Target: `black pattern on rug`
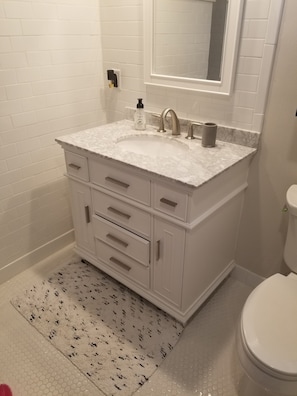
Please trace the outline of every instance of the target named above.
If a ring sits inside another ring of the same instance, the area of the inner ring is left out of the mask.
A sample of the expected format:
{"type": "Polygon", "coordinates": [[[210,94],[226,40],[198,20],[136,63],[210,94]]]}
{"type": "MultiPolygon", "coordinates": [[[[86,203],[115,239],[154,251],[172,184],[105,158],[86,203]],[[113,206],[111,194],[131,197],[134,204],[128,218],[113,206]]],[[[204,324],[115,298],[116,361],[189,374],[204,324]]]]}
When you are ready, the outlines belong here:
{"type": "Polygon", "coordinates": [[[132,291],[90,264],[84,263],[79,259],[75,259],[55,272],[46,280],[36,283],[29,289],[11,301],[12,305],[47,339],[100,389],[105,395],[132,395],[138,388],[144,384],[175,345],[183,329],[182,325],[174,319],[132,291]]]}

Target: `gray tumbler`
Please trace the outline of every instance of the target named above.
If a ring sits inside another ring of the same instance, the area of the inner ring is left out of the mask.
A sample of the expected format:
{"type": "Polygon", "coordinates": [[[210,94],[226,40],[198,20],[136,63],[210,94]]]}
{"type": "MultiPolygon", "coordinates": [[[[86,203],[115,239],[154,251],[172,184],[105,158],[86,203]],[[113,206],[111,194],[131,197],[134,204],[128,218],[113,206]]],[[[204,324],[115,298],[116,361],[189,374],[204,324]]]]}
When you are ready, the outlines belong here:
{"type": "Polygon", "coordinates": [[[217,130],[217,124],[209,122],[206,122],[208,123],[203,124],[202,129],[202,143],[201,143],[203,147],[213,147],[215,146],[217,130]]]}

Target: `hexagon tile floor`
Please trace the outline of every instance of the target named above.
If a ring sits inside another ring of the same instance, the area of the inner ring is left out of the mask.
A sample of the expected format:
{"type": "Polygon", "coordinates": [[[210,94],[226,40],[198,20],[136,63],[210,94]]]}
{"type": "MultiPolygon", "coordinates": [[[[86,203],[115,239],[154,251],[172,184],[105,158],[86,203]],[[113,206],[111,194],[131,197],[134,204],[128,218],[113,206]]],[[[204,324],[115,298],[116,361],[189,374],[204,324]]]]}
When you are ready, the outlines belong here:
{"type": "MultiPolygon", "coordinates": [[[[231,277],[229,277],[194,316],[185,329],[178,343],[156,372],[151,377],[135,394],[135,396],[167,395],[198,396],[237,396],[237,389],[241,375],[241,371],[235,349],[235,331],[243,305],[252,288],[231,277]]],[[[37,264],[6,282],[0,285],[0,383],[9,384],[14,396],[104,396],[83,374],[32,327],[10,304],[10,299],[37,279],[43,278],[54,269],[68,261],[72,254],[71,249],[66,249],[37,264]]]]}

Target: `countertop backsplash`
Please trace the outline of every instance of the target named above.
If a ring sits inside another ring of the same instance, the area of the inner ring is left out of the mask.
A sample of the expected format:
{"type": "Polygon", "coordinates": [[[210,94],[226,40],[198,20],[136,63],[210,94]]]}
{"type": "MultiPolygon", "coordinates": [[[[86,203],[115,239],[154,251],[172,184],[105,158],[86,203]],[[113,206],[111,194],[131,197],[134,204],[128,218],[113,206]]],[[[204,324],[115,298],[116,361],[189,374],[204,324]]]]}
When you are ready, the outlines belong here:
{"type": "MultiPolygon", "coordinates": [[[[238,129],[224,126],[218,125],[217,134],[217,140],[231,143],[253,148],[257,148],[259,141],[260,133],[252,131],[238,129]]],[[[160,114],[145,110],[146,117],[146,121],[148,125],[157,126],[159,125],[160,114]]],[[[189,120],[179,117],[181,131],[187,133],[189,122],[193,121],[196,122],[204,122],[200,120],[189,120]]],[[[133,120],[135,110],[134,108],[126,107],[126,118],[129,120],[133,120]]],[[[206,122],[212,122],[212,120],[203,120],[206,122]]],[[[166,127],[169,129],[169,126],[166,127]]]]}

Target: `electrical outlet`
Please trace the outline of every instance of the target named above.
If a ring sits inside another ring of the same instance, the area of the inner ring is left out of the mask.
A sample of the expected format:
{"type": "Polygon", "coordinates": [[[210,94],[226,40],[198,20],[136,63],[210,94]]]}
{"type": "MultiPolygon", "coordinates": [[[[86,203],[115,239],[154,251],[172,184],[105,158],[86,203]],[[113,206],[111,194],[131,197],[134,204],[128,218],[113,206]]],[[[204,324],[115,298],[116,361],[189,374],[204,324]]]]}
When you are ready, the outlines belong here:
{"type": "Polygon", "coordinates": [[[119,69],[113,69],[115,74],[116,74],[117,77],[118,89],[121,89],[121,70],[119,69]]]}

